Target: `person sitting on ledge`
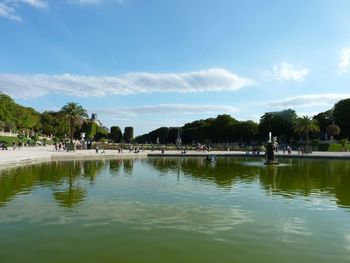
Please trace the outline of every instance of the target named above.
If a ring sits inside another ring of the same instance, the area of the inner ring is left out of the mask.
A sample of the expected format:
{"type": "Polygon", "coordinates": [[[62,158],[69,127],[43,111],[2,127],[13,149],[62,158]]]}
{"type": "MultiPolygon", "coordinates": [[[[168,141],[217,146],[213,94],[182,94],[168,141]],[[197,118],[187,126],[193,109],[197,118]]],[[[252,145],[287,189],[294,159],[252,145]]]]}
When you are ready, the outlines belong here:
{"type": "Polygon", "coordinates": [[[1,149],[4,150],[8,150],[7,145],[6,147],[5,143],[2,143],[0,146],[1,149]]]}

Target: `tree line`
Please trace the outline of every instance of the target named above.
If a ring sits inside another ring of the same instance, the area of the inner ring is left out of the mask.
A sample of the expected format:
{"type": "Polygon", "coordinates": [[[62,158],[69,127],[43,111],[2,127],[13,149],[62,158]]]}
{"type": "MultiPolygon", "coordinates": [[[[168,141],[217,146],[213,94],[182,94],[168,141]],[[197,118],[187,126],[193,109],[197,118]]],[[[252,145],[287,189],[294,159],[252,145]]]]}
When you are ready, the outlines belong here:
{"type": "Polygon", "coordinates": [[[230,142],[245,143],[258,143],[266,141],[269,132],[278,137],[279,142],[292,143],[299,140],[320,139],[333,139],[350,138],[350,98],[338,101],[331,109],[311,117],[299,117],[293,109],[265,113],[260,118],[259,123],[250,120],[240,121],[227,114],[219,115],[215,118],[202,119],[187,123],[181,127],[161,127],[146,134],[134,138],[134,127],[125,127],[124,134],[118,126],[112,126],[109,133],[107,128],[101,126],[88,118],[86,110],[77,103],[71,102],[66,104],[58,111],[47,111],[40,113],[31,108],[18,105],[7,95],[0,93],[0,130],[11,131],[18,131],[27,134],[34,132],[40,135],[53,136],[59,139],[80,139],[81,133],[85,133],[87,138],[97,141],[110,141],[118,143],[122,142],[153,143],[170,144],[175,143],[179,128],[181,132],[181,139],[184,144],[190,144],[194,142],[208,143],[226,143],[230,142]]]}
{"type": "Polygon", "coordinates": [[[181,129],[181,139],[184,144],[190,144],[194,142],[199,142],[207,144],[212,143],[257,143],[264,142],[268,136],[269,132],[278,137],[279,142],[292,144],[304,139],[307,143],[310,139],[331,139],[350,138],[350,99],[344,99],[336,103],[333,108],[312,117],[304,116],[297,116],[295,110],[291,109],[265,113],[260,118],[259,123],[250,120],[246,121],[240,121],[227,114],[219,115],[215,118],[202,119],[187,123],[181,127],[162,127],[142,135],[135,138],[136,142],[141,143],[155,143],[158,139],[159,143],[166,144],[175,143],[177,136],[178,129],[181,129]]]}
{"type": "Polygon", "coordinates": [[[87,111],[80,105],[74,102],[70,102],[65,105],[58,111],[46,111],[40,113],[32,108],[22,106],[14,102],[12,98],[6,94],[0,93],[0,130],[8,132],[16,132],[27,137],[34,134],[39,135],[44,135],[61,141],[66,140],[81,139],[81,134],[85,133],[86,139],[91,139],[97,141],[104,141],[111,140],[114,142],[132,142],[133,138],[133,127],[125,127],[124,134],[122,134],[120,128],[116,126],[113,126],[110,133],[108,128],[101,126],[94,121],[88,118],[87,111]]]}

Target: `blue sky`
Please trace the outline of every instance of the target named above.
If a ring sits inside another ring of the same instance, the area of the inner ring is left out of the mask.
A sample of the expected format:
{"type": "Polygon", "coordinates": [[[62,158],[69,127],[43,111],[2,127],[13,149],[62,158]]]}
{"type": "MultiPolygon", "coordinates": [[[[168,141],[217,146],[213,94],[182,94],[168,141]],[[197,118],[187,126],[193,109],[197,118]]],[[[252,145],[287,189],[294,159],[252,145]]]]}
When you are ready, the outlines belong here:
{"type": "Polygon", "coordinates": [[[294,0],[247,0],[241,1],[227,0],[43,0],[0,0],[0,91],[10,95],[19,103],[40,110],[57,110],[70,101],[78,102],[87,109],[89,113],[96,112],[100,120],[107,126],[134,126],[137,135],[162,126],[177,126],[196,119],[212,117],[226,113],[240,120],[251,119],[257,121],[264,112],[292,108],[300,115],[310,115],[331,108],[336,101],[350,97],[350,1],[294,0]]]}

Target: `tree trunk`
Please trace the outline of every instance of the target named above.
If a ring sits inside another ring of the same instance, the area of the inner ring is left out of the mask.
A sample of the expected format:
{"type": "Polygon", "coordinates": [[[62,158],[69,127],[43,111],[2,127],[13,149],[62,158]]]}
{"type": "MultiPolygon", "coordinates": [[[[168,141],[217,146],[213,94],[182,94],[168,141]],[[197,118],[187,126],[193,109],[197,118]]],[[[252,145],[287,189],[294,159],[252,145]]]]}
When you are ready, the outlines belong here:
{"type": "Polygon", "coordinates": [[[71,119],[71,134],[70,138],[71,142],[73,142],[73,138],[74,128],[74,119],[71,119]]]}

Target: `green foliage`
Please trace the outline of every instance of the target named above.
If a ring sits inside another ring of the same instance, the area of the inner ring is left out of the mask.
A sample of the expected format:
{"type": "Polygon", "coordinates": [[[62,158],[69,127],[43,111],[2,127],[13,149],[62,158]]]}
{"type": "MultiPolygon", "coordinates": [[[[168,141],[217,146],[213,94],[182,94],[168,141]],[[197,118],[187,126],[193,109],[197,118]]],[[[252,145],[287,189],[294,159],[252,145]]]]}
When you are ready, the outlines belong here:
{"type": "MultiPolygon", "coordinates": [[[[258,124],[252,121],[246,121],[240,122],[228,115],[220,115],[214,119],[212,118],[204,120],[200,120],[185,124],[184,126],[180,128],[182,142],[186,144],[190,144],[193,142],[203,142],[207,143],[218,142],[248,141],[257,137],[258,131],[258,124]]],[[[161,144],[175,143],[177,136],[178,128],[172,128],[162,127],[136,138],[137,143],[146,143],[144,142],[155,143],[158,137],[161,144]]]]}
{"type": "Polygon", "coordinates": [[[237,123],[233,125],[233,131],[234,137],[232,137],[240,140],[238,141],[242,141],[246,142],[256,138],[258,134],[259,130],[259,125],[256,123],[252,121],[243,121],[241,122],[237,122],[237,123]]]}
{"type": "Polygon", "coordinates": [[[18,142],[18,138],[16,137],[4,136],[0,136],[0,144],[4,143],[4,144],[8,146],[12,146],[13,141],[17,142],[16,143],[18,142]]]}
{"type": "Polygon", "coordinates": [[[338,152],[342,151],[342,147],[341,144],[330,144],[328,150],[330,152],[338,152]]]}
{"type": "Polygon", "coordinates": [[[214,141],[219,142],[226,142],[231,140],[232,138],[232,130],[234,125],[238,123],[238,121],[233,118],[229,115],[223,114],[225,115],[218,115],[212,125],[212,129],[216,132],[212,134],[213,136],[214,141]]]}
{"type": "Polygon", "coordinates": [[[18,129],[22,129],[26,128],[35,130],[39,130],[40,126],[40,113],[31,108],[21,106],[17,104],[8,96],[0,92],[0,119],[5,125],[5,130],[9,130],[14,131],[18,129]]]}
{"type": "Polygon", "coordinates": [[[4,130],[5,128],[5,122],[1,120],[0,121],[0,130],[4,130]]]}
{"type": "Polygon", "coordinates": [[[112,126],[110,130],[110,138],[113,142],[118,143],[120,142],[122,138],[122,134],[121,129],[117,126],[112,126]]]}
{"type": "Polygon", "coordinates": [[[326,131],[328,135],[333,136],[338,135],[340,133],[340,129],[339,126],[331,124],[332,125],[328,125],[326,128],[326,131]]]}
{"type": "Polygon", "coordinates": [[[39,141],[39,137],[36,133],[35,135],[31,137],[31,141],[32,140],[36,142],[39,141]]]}
{"type": "Polygon", "coordinates": [[[308,138],[309,133],[319,131],[319,127],[317,121],[318,120],[312,119],[313,118],[306,116],[302,116],[304,117],[300,117],[296,118],[293,124],[293,128],[295,132],[301,134],[301,135],[305,135],[306,139],[306,143],[308,146],[308,142],[309,136],[308,138]]]}
{"type": "MultiPolygon", "coordinates": [[[[178,136],[178,128],[169,128],[168,137],[167,143],[175,144],[176,142],[176,140],[178,136]]],[[[181,130],[180,132],[180,137],[181,135],[181,130]]]]}
{"type": "Polygon", "coordinates": [[[86,134],[86,139],[95,139],[93,140],[98,141],[102,138],[108,138],[108,131],[103,128],[104,127],[100,127],[93,121],[85,121],[82,125],[81,132],[85,132],[86,134]]]}
{"type": "Polygon", "coordinates": [[[86,118],[88,117],[87,112],[82,106],[77,103],[73,102],[69,102],[64,106],[62,107],[61,111],[60,111],[63,116],[66,117],[70,124],[70,137],[71,143],[73,140],[74,127],[77,123],[77,121],[83,119],[81,118],[86,118]]]}
{"type": "Polygon", "coordinates": [[[328,143],[320,143],[318,146],[319,151],[328,151],[329,149],[330,144],[328,143]]]}
{"type": "Polygon", "coordinates": [[[342,138],[340,141],[340,143],[342,146],[345,151],[347,148],[348,143],[348,139],[346,138],[342,138]]]}
{"type": "Polygon", "coordinates": [[[312,141],[312,147],[319,147],[320,143],[320,140],[316,139],[315,139],[313,140],[312,141]]]}
{"type": "Polygon", "coordinates": [[[40,126],[40,114],[33,109],[20,106],[17,107],[16,118],[16,124],[18,129],[22,129],[26,128],[28,129],[39,130],[40,126]]]}
{"type": "Polygon", "coordinates": [[[63,137],[64,139],[65,135],[69,133],[69,127],[70,125],[68,120],[59,112],[46,112],[48,111],[41,113],[41,129],[42,133],[48,136],[53,135],[62,139],[63,137]]]}
{"type": "Polygon", "coordinates": [[[1,119],[4,123],[11,122],[15,122],[16,118],[17,105],[15,103],[10,97],[2,93],[0,93],[0,121],[1,119]]]}
{"type": "Polygon", "coordinates": [[[295,134],[293,128],[293,124],[297,116],[295,111],[291,109],[286,110],[266,113],[260,118],[259,129],[260,138],[264,139],[268,137],[269,131],[275,136],[282,137],[286,139],[286,140],[290,140],[295,134]]]}
{"type": "Polygon", "coordinates": [[[343,145],[340,143],[320,143],[318,149],[319,147],[319,151],[339,152],[341,152],[339,151],[350,150],[350,146],[348,143],[344,148],[343,145]]]}
{"type": "Polygon", "coordinates": [[[206,126],[210,125],[209,126],[213,124],[215,120],[215,118],[210,118],[208,119],[202,120],[198,120],[190,123],[186,123],[182,128],[183,129],[198,128],[199,127],[206,126]]]}
{"type": "Polygon", "coordinates": [[[333,124],[334,119],[333,118],[333,110],[327,110],[329,111],[322,112],[314,116],[313,119],[317,120],[321,131],[325,133],[326,131],[326,127],[329,125],[333,124]]]}
{"type": "Polygon", "coordinates": [[[106,143],[108,141],[107,138],[103,137],[99,139],[99,142],[106,143]]]}
{"type": "Polygon", "coordinates": [[[340,136],[345,138],[349,138],[350,136],[350,98],[348,99],[341,100],[335,104],[333,112],[334,119],[335,123],[339,126],[341,131],[340,136]]]}
{"type": "Polygon", "coordinates": [[[97,131],[95,137],[94,135],[94,139],[95,141],[99,141],[103,138],[107,140],[108,136],[108,131],[107,131],[101,127],[97,127],[97,131]]]}
{"type": "Polygon", "coordinates": [[[5,124],[5,131],[8,132],[12,132],[17,130],[17,127],[14,121],[6,121],[5,124]]]}
{"type": "Polygon", "coordinates": [[[133,127],[125,127],[124,131],[124,135],[123,136],[124,140],[128,143],[132,142],[134,137],[134,132],[133,127]]]}
{"type": "Polygon", "coordinates": [[[97,132],[97,129],[98,125],[94,122],[92,122],[88,121],[90,122],[85,122],[82,124],[82,128],[81,130],[86,133],[86,138],[93,139],[95,136],[97,132]]]}

